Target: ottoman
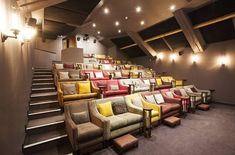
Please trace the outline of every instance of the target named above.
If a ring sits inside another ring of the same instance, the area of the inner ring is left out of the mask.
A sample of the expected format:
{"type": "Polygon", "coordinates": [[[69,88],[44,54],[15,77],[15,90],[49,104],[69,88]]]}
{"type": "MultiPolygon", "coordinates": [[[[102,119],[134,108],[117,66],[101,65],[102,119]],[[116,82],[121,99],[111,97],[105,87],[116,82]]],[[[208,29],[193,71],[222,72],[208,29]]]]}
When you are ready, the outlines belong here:
{"type": "Polygon", "coordinates": [[[121,154],[125,151],[126,151],[133,148],[138,147],[138,139],[133,136],[129,134],[122,136],[115,139],[114,138],[113,144],[114,142],[114,146],[118,153],[121,154]]]}
{"type": "Polygon", "coordinates": [[[198,104],[198,109],[206,111],[210,109],[210,106],[207,104],[200,104],[199,106],[198,104]]]}
{"type": "Polygon", "coordinates": [[[173,116],[170,117],[166,118],[165,118],[163,122],[164,124],[170,126],[170,127],[174,127],[178,125],[180,125],[181,121],[181,119],[177,117],[173,116]]]}

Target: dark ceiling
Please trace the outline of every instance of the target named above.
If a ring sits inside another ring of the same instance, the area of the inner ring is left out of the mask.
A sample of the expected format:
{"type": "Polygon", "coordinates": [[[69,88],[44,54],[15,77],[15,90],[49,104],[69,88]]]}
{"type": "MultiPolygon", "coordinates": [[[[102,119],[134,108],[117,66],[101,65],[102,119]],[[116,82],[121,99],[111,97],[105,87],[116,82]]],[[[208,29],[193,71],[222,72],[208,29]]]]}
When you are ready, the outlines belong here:
{"type": "Polygon", "coordinates": [[[68,0],[68,1],[51,6],[44,9],[44,30],[42,30],[44,33],[44,37],[47,38],[50,36],[50,38],[55,38],[59,35],[65,35],[75,30],[75,28],[81,26],[95,7],[96,7],[100,0],[68,0]]]}

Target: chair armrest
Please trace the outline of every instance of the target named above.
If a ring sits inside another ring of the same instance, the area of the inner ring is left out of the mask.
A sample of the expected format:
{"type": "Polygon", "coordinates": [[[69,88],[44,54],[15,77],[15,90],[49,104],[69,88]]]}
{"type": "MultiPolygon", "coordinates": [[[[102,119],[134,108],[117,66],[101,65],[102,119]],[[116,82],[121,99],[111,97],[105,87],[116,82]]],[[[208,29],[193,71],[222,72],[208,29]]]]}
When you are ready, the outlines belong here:
{"type": "Polygon", "coordinates": [[[190,96],[194,96],[201,97],[201,93],[199,91],[198,93],[196,92],[190,93],[192,92],[188,92],[186,93],[190,96]]]}
{"type": "Polygon", "coordinates": [[[78,150],[78,140],[77,142],[78,137],[78,133],[76,125],[73,121],[72,119],[67,117],[65,120],[66,131],[68,135],[68,137],[71,143],[74,150],[78,150]]]}
{"type": "Polygon", "coordinates": [[[144,107],[146,108],[150,108],[156,111],[158,111],[159,115],[159,118],[161,118],[161,112],[162,114],[161,106],[154,103],[152,103],[145,101],[146,102],[142,102],[144,103],[144,107]]]}
{"type": "Polygon", "coordinates": [[[93,93],[94,92],[99,93],[99,88],[94,85],[92,81],[91,83],[91,88],[93,93]]]}
{"type": "MultiPolygon", "coordinates": [[[[58,96],[58,100],[61,107],[63,107],[63,94],[62,90],[58,88],[57,92],[58,96]]],[[[59,85],[59,84],[58,83],[58,85],[59,85]]]]}

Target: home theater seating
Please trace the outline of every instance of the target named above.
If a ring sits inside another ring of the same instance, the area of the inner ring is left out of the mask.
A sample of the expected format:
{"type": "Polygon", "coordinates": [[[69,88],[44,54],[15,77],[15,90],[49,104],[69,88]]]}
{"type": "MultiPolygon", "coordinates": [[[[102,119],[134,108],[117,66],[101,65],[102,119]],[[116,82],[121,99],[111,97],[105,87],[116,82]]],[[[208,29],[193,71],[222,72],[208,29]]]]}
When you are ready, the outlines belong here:
{"type": "Polygon", "coordinates": [[[173,1],[151,0],[129,0],[123,1],[111,0],[3,0],[0,3],[0,36],[1,104],[0,111],[1,124],[0,137],[1,155],[8,155],[115,155],[119,154],[136,155],[235,155],[235,126],[233,122],[235,115],[235,97],[234,92],[235,62],[235,0],[177,0],[173,1]]]}

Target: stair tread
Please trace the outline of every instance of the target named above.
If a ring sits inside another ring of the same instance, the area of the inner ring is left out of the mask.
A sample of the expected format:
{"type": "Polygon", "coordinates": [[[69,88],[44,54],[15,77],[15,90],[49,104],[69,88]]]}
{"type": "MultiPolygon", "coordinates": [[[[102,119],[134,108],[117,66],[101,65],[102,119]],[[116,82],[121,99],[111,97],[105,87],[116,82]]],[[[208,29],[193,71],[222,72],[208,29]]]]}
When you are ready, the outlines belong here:
{"type": "Polygon", "coordinates": [[[62,110],[58,107],[49,107],[51,108],[37,109],[33,109],[29,110],[29,115],[32,115],[38,113],[38,114],[45,113],[53,112],[57,111],[61,111],[62,110]]]}
{"type": "Polygon", "coordinates": [[[67,135],[64,129],[58,129],[56,130],[55,130],[43,133],[35,134],[31,135],[27,134],[25,140],[25,142],[23,146],[24,149],[45,143],[52,141],[54,141],[62,138],[67,137],[67,135]]]}
{"type": "Polygon", "coordinates": [[[45,126],[52,123],[60,122],[64,122],[64,114],[60,114],[60,115],[53,116],[42,118],[31,120],[29,120],[27,127],[27,129],[31,129],[32,128],[41,126],[45,125],[45,126]]]}
{"type": "Polygon", "coordinates": [[[49,80],[53,80],[53,78],[36,78],[38,79],[33,79],[33,81],[38,81],[49,80]]]}
{"type": "Polygon", "coordinates": [[[55,87],[44,87],[42,88],[32,88],[32,90],[55,90],[55,87]]]}
{"type": "Polygon", "coordinates": [[[48,96],[52,96],[57,95],[57,94],[56,90],[55,92],[49,92],[37,93],[33,93],[32,92],[31,97],[39,97],[48,96]]]}
{"type": "Polygon", "coordinates": [[[31,85],[50,85],[55,83],[52,82],[48,82],[44,83],[34,83],[31,85]]]}
{"type": "Polygon", "coordinates": [[[30,105],[34,105],[47,104],[54,103],[58,103],[58,100],[56,99],[52,99],[50,100],[36,101],[32,101],[31,100],[30,105]]]}

